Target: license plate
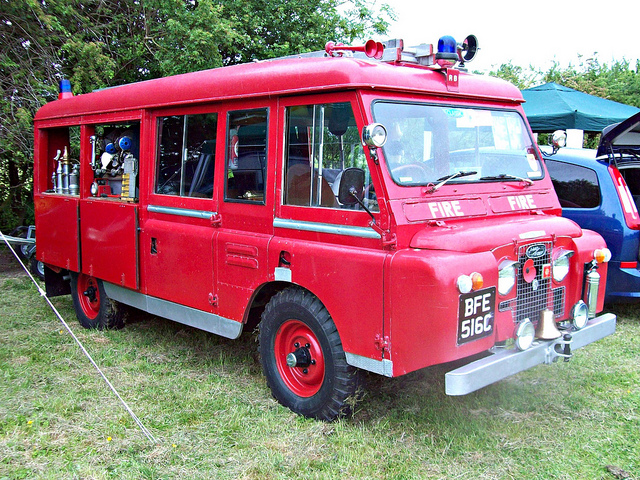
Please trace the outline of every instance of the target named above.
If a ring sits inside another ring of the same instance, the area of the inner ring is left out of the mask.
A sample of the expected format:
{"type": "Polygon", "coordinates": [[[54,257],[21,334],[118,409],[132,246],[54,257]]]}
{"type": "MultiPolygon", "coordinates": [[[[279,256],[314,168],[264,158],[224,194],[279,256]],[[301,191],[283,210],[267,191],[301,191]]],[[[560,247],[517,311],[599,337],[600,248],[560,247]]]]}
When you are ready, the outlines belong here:
{"type": "Polygon", "coordinates": [[[488,336],[492,334],[494,326],[495,298],[496,287],[492,287],[478,291],[460,295],[459,300],[459,312],[458,335],[457,340],[458,344],[462,344],[488,336]]]}

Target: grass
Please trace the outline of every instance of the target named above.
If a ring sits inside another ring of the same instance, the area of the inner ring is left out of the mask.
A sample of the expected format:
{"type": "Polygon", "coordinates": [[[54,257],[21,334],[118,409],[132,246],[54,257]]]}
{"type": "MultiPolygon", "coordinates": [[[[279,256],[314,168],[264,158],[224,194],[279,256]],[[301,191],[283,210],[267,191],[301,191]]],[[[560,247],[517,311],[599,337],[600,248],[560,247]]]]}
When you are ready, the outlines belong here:
{"type": "Polygon", "coordinates": [[[252,334],[232,341],[141,313],[123,330],[104,332],[82,330],[75,318],[69,296],[53,299],[54,304],[127,403],[157,439],[157,445],[148,441],[45,303],[26,275],[6,267],[0,276],[0,479],[209,479],[412,479],[435,478],[493,479],[591,479],[640,478],[640,306],[609,308],[619,316],[616,334],[578,351],[571,362],[543,365],[461,398],[443,395],[444,368],[436,367],[390,380],[369,374],[365,397],[352,418],[331,423],[309,420],[295,415],[272,399],[257,360],[257,345],[252,334]]]}

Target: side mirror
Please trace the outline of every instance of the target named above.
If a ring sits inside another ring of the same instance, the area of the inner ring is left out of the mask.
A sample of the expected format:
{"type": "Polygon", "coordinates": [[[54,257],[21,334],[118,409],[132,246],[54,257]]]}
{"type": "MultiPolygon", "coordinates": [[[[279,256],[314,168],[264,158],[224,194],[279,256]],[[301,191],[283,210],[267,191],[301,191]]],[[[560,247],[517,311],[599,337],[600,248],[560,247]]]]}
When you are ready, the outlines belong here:
{"type": "Polygon", "coordinates": [[[553,149],[553,153],[555,153],[561,148],[566,146],[567,133],[563,130],[557,130],[553,132],[550,140],[550,144],[553,149]]]}
{"type": "Polygon", "coordinates": [[[344,170],[341,177],[340,182],[338,196],[338,200],[341,204],[346,205],[362,204],[362,200],[364,196],[364,191],[365,173],[363,169],[352,167],[344,170]]]}

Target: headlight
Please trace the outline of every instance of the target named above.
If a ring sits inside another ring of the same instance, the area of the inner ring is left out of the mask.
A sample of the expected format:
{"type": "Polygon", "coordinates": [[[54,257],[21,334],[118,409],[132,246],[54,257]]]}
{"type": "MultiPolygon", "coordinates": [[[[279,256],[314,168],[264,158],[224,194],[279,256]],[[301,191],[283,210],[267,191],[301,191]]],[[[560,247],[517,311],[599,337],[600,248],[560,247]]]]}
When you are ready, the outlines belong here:
{"type": "Polygon", "coordinates": [[[569,272],[570,267],[570,263],[569,258],[575,253],[572,251],[561,251],[556,257],[553,262],[553,277],[554,281],[558,282],[562,282],[569,272]]]}
{"type": "Polygon", "coordinates": [[[498,291],[500,295],[507,295],[511,291],[514,286],[516,282],[516,268],[517,262],[513,261],[505,261],[500,264],[499,270],[498,285],[498,291]]]}
{"type": "Polygon", "coordinates": [[[573,306],[571,317],[572,317],[572,323],[576,330],[580,330],[587,324],[588,320],[588,308],[584,301],[581,300],[573,306]]]}
{"type": "Polygon", "coordinates": [[[364,144],[370,147],[376,148],[381,147],[386,143],[387,137],[387,130],[382,124],[374,123],[364,127],[362,133],[362,139],[364,144]]]}
{"type": "Polygon", "coordinates": [[[517,326],[516,333],[515,344],[518,349],[522,351],[527,350],[532,344],[535,338],[535,329],[531,321],[526,319],[517,326]]]}

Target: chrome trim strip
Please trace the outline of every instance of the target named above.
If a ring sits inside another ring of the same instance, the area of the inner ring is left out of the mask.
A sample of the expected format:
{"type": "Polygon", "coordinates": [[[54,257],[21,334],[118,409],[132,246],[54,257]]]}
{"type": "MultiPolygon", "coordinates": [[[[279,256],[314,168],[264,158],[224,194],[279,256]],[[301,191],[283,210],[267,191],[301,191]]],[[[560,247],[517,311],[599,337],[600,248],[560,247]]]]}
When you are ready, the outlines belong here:
{"type": "Polygon", "coordinates": [[[106,282],[104,282],[105,291],[109,297],[115,300],[155,315],[165,318],[231,339],[235,339],[239,337],[243,329],[242,323],[213,314],[147,295],[106,282]]]}
{"type": "Polygon", "coordinates": [[[276,216],[273,223],[274,228],[284,228],[322,233],[326,233],[364,238],[380,239],[381,235],[371,228],[365,227],[348,226],[296,220],[277,218],[276,216]]]}
{"type": "Polygon", "coordinates": [[[210,219],[216,212],[198,210],[182,208],[172,207],[153,205],[149,205],[148,210],[149,212],[166,214],[171,215],[191,217],[193,218],[210,219]]]}
{"type": "Polygon", "coordinates": [[[377,360],[347,352],[345,352],[346,359],[348,364],[358,368],[388,377],[393,377],[393,362],[388,359],[377,360]]]}
{"type": "MultiPolygon", "coordinates": [[[[470,363],[445,374],[445,394],[450,395],[465,395],[510,376],[543,363],[550,364],[560,356],[555,348],[557,344],[563,344],[562,336],[558,339],[547,341],[537,341],[532,347],[525,351],[509,350],[501,350],[496,353],[470,363]]],[[[571,350],[573,351],[614,333],[616,324],[616,315],[607,312],[590,321],[583,329],[571,332],[572,337],[571,350]]]]}

